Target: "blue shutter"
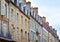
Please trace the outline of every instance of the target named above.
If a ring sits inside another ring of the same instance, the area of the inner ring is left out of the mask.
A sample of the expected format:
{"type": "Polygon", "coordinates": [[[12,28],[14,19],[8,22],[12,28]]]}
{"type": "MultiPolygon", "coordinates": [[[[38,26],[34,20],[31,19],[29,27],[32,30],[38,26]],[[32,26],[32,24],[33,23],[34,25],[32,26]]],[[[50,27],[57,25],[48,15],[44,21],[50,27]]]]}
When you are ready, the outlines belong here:
{"type": "Polygon", "coordinates": [[[38,21],[40,24],[40,16],[38,16],[38,21]]]}
{"type": "Polygon", "coordinates": [[[21,7],[21,4],[23,3],[19,3],[19,7],[21,7]]]}
{"type": "Polygon", "coordinates": [[[34,16],[34,10],[33,12],[33,18],[34,16]]]}
{"type": "Polygon", "coordinates": [[[28,11],[27,9],[27,14],[29,14],[28,11]]]}
{"type": "Polygon", "coordinates": [[[27,7],[23,7],[23,12],[25,12],[25,8],[27,7]]]}
{"type": "Polygon", "coordinates": [[[37,14],[36,16],[36,21],[37,19],[37,14]]]}

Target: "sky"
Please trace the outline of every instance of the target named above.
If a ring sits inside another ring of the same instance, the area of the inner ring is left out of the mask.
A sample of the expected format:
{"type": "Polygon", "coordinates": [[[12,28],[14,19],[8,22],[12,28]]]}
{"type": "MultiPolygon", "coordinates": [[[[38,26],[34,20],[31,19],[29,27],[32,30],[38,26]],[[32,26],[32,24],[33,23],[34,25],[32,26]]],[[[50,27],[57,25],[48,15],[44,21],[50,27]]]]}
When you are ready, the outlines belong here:
{"type": "Polygon", "coordinates": [[[38,9],[39,13],[40,16],[45,16],[50,25],[54,27],[52,28],[55,28],[57,31],[58,36],[60,37],[60,0],[28,0],[26,1],[31,1],[32,8],[33,7],[38,7],[39,11],[38,9]]]}

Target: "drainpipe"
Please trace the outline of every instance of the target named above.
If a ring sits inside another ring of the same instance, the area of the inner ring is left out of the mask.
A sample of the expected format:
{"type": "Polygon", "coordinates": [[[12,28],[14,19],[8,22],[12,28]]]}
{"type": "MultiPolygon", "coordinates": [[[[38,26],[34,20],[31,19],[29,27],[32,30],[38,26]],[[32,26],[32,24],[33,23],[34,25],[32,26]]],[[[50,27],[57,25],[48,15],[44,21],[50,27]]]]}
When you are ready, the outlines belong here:
{"type": "Polygon", "coordinates": [[[49,31],[48,33],[48,42],[49,42],[49,31]]]}
{"type": "Polygon", "coordinates": [[[2,23],[3,15],[1,15],[2,19],[1,20],[1,36],[3,36],[2,27],[2,23]]]}
{"type": "MultiPolygon", "coordinates": [[[[11,36],[9,26],[10,28],[9,24],[9,20],[10,16],[8,19],[8,36],[10,40],[11,38],[11,36]]],[[[8,7],[9,10],[8,11],[10,14],[10,10],[9,12],[10,8],[8,7]]],[[[9,1],[8,6],[10,2],[10,0],[9,1]]]]}
{"type": "Polygon", "coordinates": [[[2,19],[1,21],[1,37],[2,35],[2,19]]]}
{"type": "Polygon", "coordinates": [[[42,42],[43,42],[43,26],[42,28],[42,42]]]}

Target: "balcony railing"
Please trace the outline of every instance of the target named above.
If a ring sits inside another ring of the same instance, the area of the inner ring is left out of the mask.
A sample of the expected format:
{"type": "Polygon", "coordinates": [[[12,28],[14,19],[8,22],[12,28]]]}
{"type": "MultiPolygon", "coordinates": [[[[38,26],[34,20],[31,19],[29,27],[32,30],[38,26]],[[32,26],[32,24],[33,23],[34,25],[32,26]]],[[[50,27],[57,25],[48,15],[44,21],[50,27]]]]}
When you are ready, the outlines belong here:
{"type": "Polygon", "coordinates": [[[11,37],[12,37],[10,33],[7,33],[5,37],[2,32],[0,35],[0,39],[5,41],[12,42],[17,42],[13,40],[12,39],[11,37]]]}

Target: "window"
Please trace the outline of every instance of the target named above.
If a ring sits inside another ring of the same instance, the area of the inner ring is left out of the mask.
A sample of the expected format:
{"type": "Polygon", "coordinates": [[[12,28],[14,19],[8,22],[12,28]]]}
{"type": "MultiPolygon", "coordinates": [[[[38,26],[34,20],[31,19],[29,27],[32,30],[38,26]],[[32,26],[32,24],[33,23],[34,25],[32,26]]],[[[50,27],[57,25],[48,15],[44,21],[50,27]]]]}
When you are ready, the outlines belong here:
{"type": "Polygon", "coordinates": [[[38,40],[38,42],[41,42],[41,37],[39,35],[38,40]]]}
{"type": "Polygon", "coordinates": [[[5,17],[7,17],[7,5],[5,3],[5,17]]]}
{"type": "Polygon", "coordinates": [[[21,16],[21,26],[23,26],[23,16],[21,16]]]}
{"type": "Polygon", "coordinates": [[[27,32],[25,30],[25,39],[27,42],[27,32]]]}
{"type": "Polygon", "coordinates": [[[19,18],[18,20],[18,18],[19,16],[17,12],[16,22],[18,23],[19,18]]]}
{"type": "Polygon", "coordinates": [[[25,28],[27,28],[27,19],[25,19],[25,28]]]}
{"type": "Polygon", "coordinates": [[[13,17],[13,9],[11,9],[11,17],[13,17]]]}
{"type": "Polygon", "coordinates": [[[11,31],[12,36],[12,39],[15,39],[15,28],[13,24],[11,29],[12,33],[11,31]]]}
{"type": "Polygon", "coordinates": [[[28,42],[30,42],[29,36],[29,32],[28,35],[28,42]]]}
{"type": "Polygon", "coordinates": [[[20,32],[21,39],[22,41],[23,37],[23,30],[21,28],[21,34],[20,32]]]}
{"type": "Polygon", "coordinates": [[[1,2],[1,15],[5,15],[5,0],[0,0],[1,2]]]}
{"type": "Polygon", "coordinates": [[[30,33],[30,39],[33,40],[34,40],[34,32],[32,30],[30,33]]]}
{"type": "Polygon", "coordinates": [[[3,36],[7,37],[6,36],[6,32],[7,26],[3,21],[2,23],[2,32],[3,36]]]}
{"type": "Polygon", "coordinates": [[[17,26],[16,34],[16,38],[18,41],[18,32],[19,28],[17,26]]]}
{"type": "Polygon", "coordinates": [[[14,22],[14,17],[13,19],[14,14],[13,16],[14,12],[13,14],[13,9],[11,9],[11,21],[14,22]]]}
{"type": "Polygon", "coordinates": [[[30,24],[28,20],[28,28],[30,28],[30,24]]]}

